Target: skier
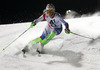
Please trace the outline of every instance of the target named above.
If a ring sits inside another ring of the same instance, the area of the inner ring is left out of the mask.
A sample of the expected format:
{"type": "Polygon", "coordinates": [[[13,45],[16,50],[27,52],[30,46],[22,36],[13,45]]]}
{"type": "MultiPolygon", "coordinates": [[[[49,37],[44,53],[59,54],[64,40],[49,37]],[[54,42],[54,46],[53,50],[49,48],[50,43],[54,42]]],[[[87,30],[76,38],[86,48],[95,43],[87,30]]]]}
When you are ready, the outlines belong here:
{"type": "Polygon", "coordinates": [[[25,49],[28,48],[29,45],[33,46],[34,44],[38,43],[39,45],[37,48],[37,52],[40,53],[44,52],[43,51],[44,44],[45,46],[55,35],[59,35],[62,31],[63,27],[62,29],[62,22],[65,26],[65,33],[68,34],[70,33],[69,24],[63,20],[59,13],[55,12],[55,8],[53,4],[47,4],[46,8],[43,12],[42,16],[41,16],[37,19],[36,19],[32,22],[30,26],[31,28],[37,24],[39,22],[45,20],[47,21],[47,24],[41,36],[29,42],[27,46],[22,50],[24,53],[28,50],[25,49]]]}

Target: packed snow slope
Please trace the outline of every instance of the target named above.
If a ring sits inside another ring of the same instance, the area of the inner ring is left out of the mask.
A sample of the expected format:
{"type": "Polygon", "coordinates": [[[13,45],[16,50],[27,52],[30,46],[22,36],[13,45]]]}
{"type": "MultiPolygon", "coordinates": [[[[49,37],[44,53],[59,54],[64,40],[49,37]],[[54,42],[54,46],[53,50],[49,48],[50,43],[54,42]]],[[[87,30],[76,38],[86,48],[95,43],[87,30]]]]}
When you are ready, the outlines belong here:
{"type": "Polygon", "coordinates": [[[63,32],[59,35],[54,37],[46,46],[45,44],[44,50],[46,54],[42,54],[40,58],[36,53],[35,50],[36,46],[34,46],[35,48],[32,48],[31,53],[26,53],[26,56],[23,56],[21,52],[21,48],[22,50],[26,44],[30,41],[40,36],[42,33],[47,23],[46,21],[41,22],[36,25],[36,26],[32,28],[23,35],[16,41],[3,51],[1,50],[4,48],[10,43],[23,32],[30,26],[31,22],[27,23],[23,23],[23,24],[20,23],[16,24],[4,25],[0,25],[0,70],[100,70],[100,16],[99,16],[96,14],[94,14],[94,15],[86,17],[76,18],[69,19],[65,19],[65,21],[69,23],[69,26],[71,31],[76,33],[79,34],[93,38],[95,38],[95,40],[93,40],[85,38],[72,34],[65,34],[64,29],[63,27],[63,32]]]}

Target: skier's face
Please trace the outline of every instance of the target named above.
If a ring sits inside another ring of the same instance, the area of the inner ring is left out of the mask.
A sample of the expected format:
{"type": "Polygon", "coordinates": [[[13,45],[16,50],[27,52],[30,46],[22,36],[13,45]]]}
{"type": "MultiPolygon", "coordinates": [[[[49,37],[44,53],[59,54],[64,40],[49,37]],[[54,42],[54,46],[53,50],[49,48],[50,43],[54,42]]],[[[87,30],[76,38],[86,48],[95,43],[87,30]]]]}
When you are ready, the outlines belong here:
{"type": "Polygon", "coordinates": [[[48,13],[49,17],[53,18],[54,14],[54,11],[52,10],[47,10],[47,15],[48,13]]]}

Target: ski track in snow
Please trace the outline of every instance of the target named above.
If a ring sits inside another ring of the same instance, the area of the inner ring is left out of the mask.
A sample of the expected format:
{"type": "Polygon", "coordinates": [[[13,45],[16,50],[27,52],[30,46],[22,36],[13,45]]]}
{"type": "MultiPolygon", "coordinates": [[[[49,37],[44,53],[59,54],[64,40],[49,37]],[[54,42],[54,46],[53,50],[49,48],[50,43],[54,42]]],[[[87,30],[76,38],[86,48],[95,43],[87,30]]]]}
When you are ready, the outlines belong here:
{"type": "MultiPolygon", "coordinates": [[[[40,36],[42,32],[45,27],[46,23],[45,21],[39,23],[34,27],[28,31],[15,42],[11,45],[4,51],[1,50],[5,47],[19,35],[30,26],[30,22],[21,24],[19,22],[19,24],[1,25],[0,26],[0,70],[100,70],[100,33],[100,16],[94,15],[93,16],[78,18],[71,19],[65,20],[69,23],[70,29],[70,30],[78,34],[84,35],[86,36],[95,38],[95,40],[92,40],[75,35],[71,34],[66,35],[64,32],[64,29],[63,31],[60,35],[56,36],[44,47],[44,52],[47,54],[41,54],[40,58],[35,51],[35,49],[32,49],[30,53],[26,53],[26,57],[25,58],[21,52],[21,50],[29,41],[34,39],[40,36]]],[[[37,46],[33,47],[36,48],[36,47],[37,46]]]]}

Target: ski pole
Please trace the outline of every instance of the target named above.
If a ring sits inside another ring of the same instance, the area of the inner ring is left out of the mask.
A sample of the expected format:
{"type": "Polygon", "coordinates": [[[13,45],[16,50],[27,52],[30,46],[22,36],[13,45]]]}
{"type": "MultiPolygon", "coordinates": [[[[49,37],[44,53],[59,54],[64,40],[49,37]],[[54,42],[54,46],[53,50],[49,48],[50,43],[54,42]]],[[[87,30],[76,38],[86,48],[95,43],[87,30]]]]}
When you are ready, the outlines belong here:
{"type": "Polygon", "coordinates": [[[94,38],[92,38],[85,36],[72,32],[71,31],[72,34],[80,36],[86,38],[94,40],[94,38]]]}
{"type": "Polygon", "coordinates": [[[4,50],[8,47],[13,43],[20,37],[26,32],[30,29],[30,27],[27,29],[21,34],[10,43],[4,48],[2,49],[4,50]]]}

